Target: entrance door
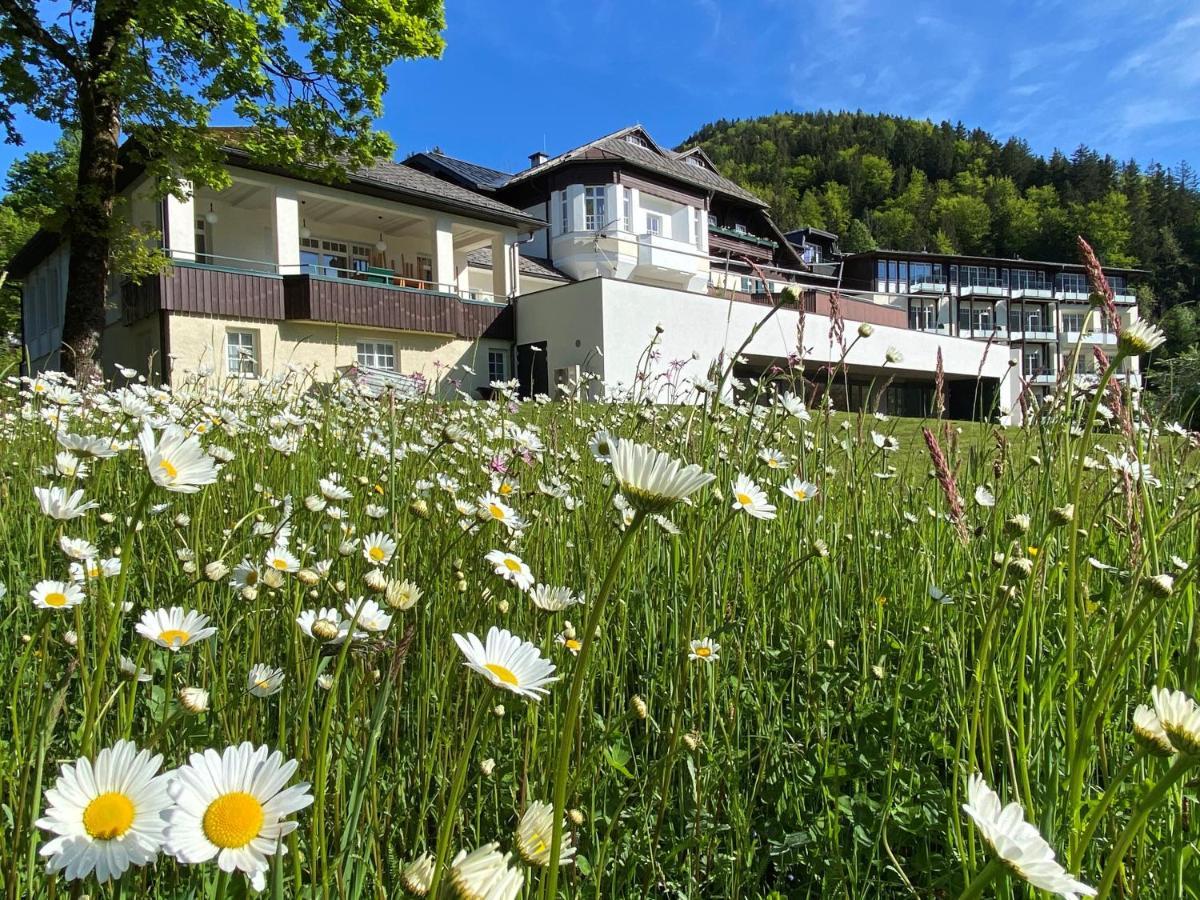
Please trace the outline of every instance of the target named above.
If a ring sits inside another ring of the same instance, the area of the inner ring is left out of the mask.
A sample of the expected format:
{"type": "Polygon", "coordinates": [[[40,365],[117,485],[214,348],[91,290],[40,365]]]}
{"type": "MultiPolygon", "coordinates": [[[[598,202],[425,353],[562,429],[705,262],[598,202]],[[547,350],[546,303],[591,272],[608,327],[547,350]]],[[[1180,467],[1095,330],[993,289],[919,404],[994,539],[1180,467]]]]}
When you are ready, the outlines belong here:
{"type": "Polygon", "coordinates": [[[519,345],[517,349],[517,376],[520,386],[520,395],[527,398],[539,394],[549,394],[549,384],[547,354],[547,342],[541,341],[519,345]]]}

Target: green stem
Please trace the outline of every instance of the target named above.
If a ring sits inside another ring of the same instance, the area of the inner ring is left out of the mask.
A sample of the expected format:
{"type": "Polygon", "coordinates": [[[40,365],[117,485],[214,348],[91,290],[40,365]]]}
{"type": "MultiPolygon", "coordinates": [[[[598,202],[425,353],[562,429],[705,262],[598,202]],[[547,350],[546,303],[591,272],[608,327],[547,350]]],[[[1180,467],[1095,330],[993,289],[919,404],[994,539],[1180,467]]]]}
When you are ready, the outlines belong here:
{"type": "Polygon", "coordinates": [[[1092,841],[1094,835],[1121,786],[1135,767],[1145,757],[1145,751],[1139,749],[1117,772],[1086,821],[1084,829],[1069,862],[1073,871],[1078,871],[1085,851],[1092,841]]]}
{"type": "Polygon", "coordinates": [[[1118,872],[1121,868],[1127,850],[1144,826],[1150,814],[1166,794],[1187,772],[1199,759],[1195,757],[1180,755],[1151,791],[1147,794],[1118,838],[1107,859],[1097,891],[1097,900],[1102,900],[1109,895],[1118,872]]]}
{"type": "Polygon", "coordinates": [[[960,895],[959,900],[972,900],[982,896],[984,889],[1004,871],[1003,863],[997,858],[992,858],[976,875],[960,895]]]}
{"type": "Polygon", "coordinates": [[[595,633],[608,598],[612,592],[621,562],[646,516],[639,511],[625,533],[611,563],[599,593],[592,605],[583,632],[583,642],[572,676],[568,701],[558,746],[555,770],[553,806],[553,829],[548,858],[550,862],[546,875],[544,896],[553,900],[556,896],[568,777],[568,772],[575,730],[578,721],[583,685],[592,647],[596,640],[595,633]]]}
{"type": "Polygon", "coordinates": [[[449,802],[442,812],[442,819],[439,826],[435,856],[435,865],[428,896],[438,898],[438,889],[443,879],[451,834],[464,787],[472,750],[488,706],[482,698],[476,708],[451,787],[449,802]]]}

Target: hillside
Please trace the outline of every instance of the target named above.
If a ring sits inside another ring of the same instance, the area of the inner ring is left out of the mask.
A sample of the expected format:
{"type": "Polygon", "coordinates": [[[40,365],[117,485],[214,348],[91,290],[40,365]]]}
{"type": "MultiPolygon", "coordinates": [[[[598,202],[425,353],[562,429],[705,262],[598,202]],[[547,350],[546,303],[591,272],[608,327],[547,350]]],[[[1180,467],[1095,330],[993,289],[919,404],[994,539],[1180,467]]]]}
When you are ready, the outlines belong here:
{"type": "Polygon", "coordinates": [[[878,247],[1045,259],[1075,259],[1074,235],[1086,235],[1107,265],[1142,266],[1151,272],[1144,305],[1160,314],[1196,297],[1200,278],[1200,192],[1195,172],[1185,164],[1174,170],[1119,161],[1082,145],[1069,155],[1057,151],[1047,159],[1034,153],[1023,139],[1000,141],[985,131],[967,129],[964,125],[860,113],[780,113],[755,119],[713,122],[697,130],[680,148],[701,145],[725,175],[765,197],[781,227],[817,226],[841,234],[844,251],[878,247]]]}

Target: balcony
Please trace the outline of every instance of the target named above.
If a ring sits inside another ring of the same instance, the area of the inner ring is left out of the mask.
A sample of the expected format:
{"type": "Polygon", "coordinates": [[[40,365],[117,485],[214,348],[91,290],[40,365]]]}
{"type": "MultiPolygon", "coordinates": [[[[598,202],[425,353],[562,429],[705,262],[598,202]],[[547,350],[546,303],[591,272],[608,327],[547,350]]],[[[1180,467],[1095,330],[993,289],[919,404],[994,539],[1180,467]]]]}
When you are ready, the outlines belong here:
{"type": "Polygon", "coordinates": [[[700,255],[694,245],[652,233],[637,235],[638,253],[635,274],[639,277],[658,282],[667,282],[673,284],[688,284],[695,278],[700,270],[700,255]]]}
{"type": "Polygon", "coordinates": [[[960,325],[958,332],[958,337],[980,340],[1003,340],[1009,336],[1005,327],[1000,325],[992,326],[983,326],[981,323],[980,327],[968,327],[960,325]]]}
{"type": "Polygon", "coordinates": [[[1060,331],[1060,338],[1067,345],[1073,345],[1080,341],[1085,344],[1110,345],[1115,346],[1117,342],[1116,335],[1110,332],[1084,331],[1060,331]]]}
{"type": "Polygon", "coordinates": [[[140,284],[125,283],[122,289],[122,322],[127,325],[160,311],[250,319],[308,321],[389,329],[476,339],[482,337],[508,338],[513,334],[512,308],[505,302],[495,302],[483,292],[461,290],[455,285],[436,285],[398,276],[384,269],[355,272],[319,267],[293,274],[279,274],[274,262],[207,256],[199,260],[176,260],[166,273],[146,279],[140,284]]]}
{"type": "Polygon", "coordinates": [[[930,275],[931,276],[921,276],[910,281],[908,285],[908,289],[910,293],[919,294],[926,294],[941,295],[947,293],[947,282],[942,278],[930,275]]]}
{"type": "Polygon", "coordinates": [[[716,225],[710,223],[708,227],[710,235],[714,234],[754,244],[774,250],[779,246],[776,241],[754,235],[744,230],[716,225]]]}
{"type": "Polygon", "coordinates": [[[1031,384],[1040,385],[1054,385],[1057,381],[1057,372],[1053,367],[1033,366],[1026,365],[1025,370],[1025,377],[1031,384]]]}
{"type": "Polygon", "coordinates": [[[960,285],[957,294],[962,297],[1003,298],[1008,296],[1008,287],[997,279],[980,279],[973,283],[960,285]]]}
{"type": "Polygon", "coordinates": [[[1011,296],[1013,300],[1036,300],[1045,301],[1052,300],[1054,296],[1053,286],[1049,283],[1041,283],[1035,282],[1029,285],[1013,287],[1011,291],[1011,296]]]}
{"type": "Polygon", "coordinates": [[[1047,329],[1045,324],[1030,324],[1023,327],[1009,328],[1009,337],[1010,341],[1029,341],[1052,342],[1058,340],[1058,332],[1052,328],[1047,329]]]}

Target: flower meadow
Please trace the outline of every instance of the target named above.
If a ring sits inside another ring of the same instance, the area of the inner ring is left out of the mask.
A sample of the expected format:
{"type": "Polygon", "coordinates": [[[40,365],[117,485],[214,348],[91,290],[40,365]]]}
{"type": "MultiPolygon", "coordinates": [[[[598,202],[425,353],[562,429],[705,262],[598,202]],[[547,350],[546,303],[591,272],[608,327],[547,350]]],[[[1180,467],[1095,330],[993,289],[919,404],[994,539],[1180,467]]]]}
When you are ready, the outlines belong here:
{"type": "Polygon", "coordinates": [[[489,403],[375,396],[347,381],[318,390],[297,371],[254,382],[189,378],[166,390],[130,375],[87,390],[58,375],[8,379],[0,391],[0,648],[7,704],[0,729],[0,879],[4,897],[576,897],[1145,897],[1200,897],[1195,791],[1200,775],[1200,618],[1197,613],[1199,439],[1133,405],[1110,378],[1131,338],[1101,377],[1067,383],[1020,428],[831,413],[821,391],[794,373],[743,384],[727,403],[703,384],[679,405],[518,398],[508,384],[489,403]]]}

